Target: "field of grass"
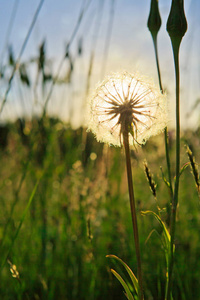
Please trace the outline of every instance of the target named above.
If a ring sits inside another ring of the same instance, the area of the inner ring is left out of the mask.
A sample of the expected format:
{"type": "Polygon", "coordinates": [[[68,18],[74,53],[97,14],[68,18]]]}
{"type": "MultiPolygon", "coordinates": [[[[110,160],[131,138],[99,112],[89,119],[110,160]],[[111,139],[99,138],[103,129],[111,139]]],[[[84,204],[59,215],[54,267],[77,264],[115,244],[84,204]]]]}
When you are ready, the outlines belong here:
{"type": "MultiPolygon", "coordinates": [[[[123,268],[105,255],[114,254],[124,260],[136,274],[136,262],[128,195],[124,151],[120,148],[110,147],[96,142],[92,134],[86,133],[84,129],[73,130],[59,121],[47,117],[41,120],[18,121],[14,124],[7,125],[7,131],[1,127],[0,154],[0,174],[1,178],[0,195],[0,250],[1,272],[0,299],[58,299],[68,300],[83,299],[88,300],[113,299],[125,299],[122,287],[110,271],[111,267],[116,269],[125,280],[129,280],[123,268]]],[[[162,173],[167,174],[163,133],[149,141],[146,145],[131,153],[141,249],[144,281],[145,299],[164,299],[164,293],[166,266],[164,251],[162,244],[162,228],[153,216],[142,216],[141,211],[151,210],[157,213],[157,206],[160,206],[162,220],[169,225],[169,208],[170,198],[168,189],[162,178],[162,173]],[[150,190],[144,171],[143,161],[146,159],[157,186],[157,204],[150,190]]],[[[176,246],[173,291],[174,299],[200,299],[200,287],[199,283],[200,271],[200,207],[198,195],[190,165],[186,167],[180,178],[180,194],[177,217],[175,241],[176,246]]],[[[181,142],[181,166],[189,162],[185,147],[186,143],[190,145],[197,162],[200,162],[200,131],[188,131],[182,133],[181,142]]],[[[174,164],[174,132],[169,132],[170,150],[173,177],[175,175],[174,164]]]]}
{"type": "MultiPolygon", "coordinates": [[[[157,0],[149,0],[150,10],[146,23],[152,38],[159,86],[158,88],[146,78],[135,73],[114,73],[100,84],[90,98],[89,94],[98,73],[94,65],[95,50],[98,37],[98,27],[103,19],[104,0],[99,2],[97,17],[87,73],[74,62],[80,59],[85,63],[89,56],[89,52],[84,56],[82,46],[87,33],[76,37],[78,50],[71,46],[92,1],[84,1],[78,19],[56,72],[47,56],[45,38],[39,47],[38,55],[25,61],[21,59],[44,1],[41,0],[36,10],[18,56],[16,56],[12,46],[7,45],[13,24],[11,21],[4,48],[7,52],[7,61],[2,57],[0,76],[2,86],[0,115],[16,113],[19,119],[10,123],[1,118],[0,130],[0,299],[7,300],[19,299],[34,300],[118,300],[126,298],[130,300],[200,300],[200,234],[200,183],[199,172],[200,152],[200,128],[183,130],[180,125],[180,117],[183,106],[181,91],[182,66],[179,65],[179,51],[182,39],[187,31],[187,21],[184,11],[184,1],[172,0],[169,15],[165,25],[172,48],[174,68],[174,96],[171,91],[165,98],[165,88],[162,83],[164,69],[160,68],[157,44],[157,37],[162,21],[157,0]],[[52,95],[58,87],[63,88],[63,99],[71,99],[67,109],[63,107],[64,101],[59,102],[57,97],[57,108],[68,113],[68,121],[61,121],[62,116],[56,113],[52,95]],[[80,124],[85,125],[86,107],[91,106],[87,116],[88,128],[73,129],[70,124],[78,111],[76,95],[81,98],[81,117],[80,124]],[[175,124],[170,124],[167,114],[167,106],[171,106],[169,97],[175,98],[174,108],[175,124]],[[61,69],[67,62],[67,72],[64,77],[61,69]],[[57,117],[51,117],[50,103],[53,107],[53,112],[57,117]],[[106,143],[123,147],[109,147],[106,143]],[[141,145],[151,136],[147,144],[141,145]],[[174,126],[172,131],[166,126],[174,126]],[[105,143],[98,143],[96,139],[105,143]]],[[[105,72],[114,17],[115,0],[111,2],[102,67],[102,76],[105,72]]],[[[191,98],[194,104],[187,108],[188,123],[198,106],[200,100],[191,98]]],[[[191,89],[192,76],[188,82],[188,91],[191,89]]],[[[187,89],[184,85],[183,93],[187,89]]]]}

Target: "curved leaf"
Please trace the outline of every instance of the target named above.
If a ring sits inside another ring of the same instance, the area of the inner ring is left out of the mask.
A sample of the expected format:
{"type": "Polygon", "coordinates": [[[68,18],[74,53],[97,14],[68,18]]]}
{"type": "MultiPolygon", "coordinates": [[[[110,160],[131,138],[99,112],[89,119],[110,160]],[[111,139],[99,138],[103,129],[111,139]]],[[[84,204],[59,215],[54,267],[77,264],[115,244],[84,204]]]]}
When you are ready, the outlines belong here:
{"type": "Polygon", "coordinates": [[[151,211],[146,211],[144,212],[143,210],[142,215],[153,215],[157,220],[160,224],[163,230],[164,237],[166,250],[169,251],[170,247],[171,236],[170,235],[168,230],[167,229],[165,224],[161,219],[155,212],[151,211]]]}
{"type": "Polygon", "coordinates": [[[130,277],[133,284],[133,286],[135,290],[136,294],[138,294],[138,281],[136,277],[128,265],[121,259],[115,255],[108,255],[105,257],[113,258],[120,262],[124,267],[128,273],[130,277]]]}
{"type": "Polygon", "coordinates": [[[113,274],[119,281],[122,285],[126,293],[127,298],[130,300],[134,300],[133,296],[130,291],[128,286],[124,280],[122,278],[115,270],[111,269],[111,271],[113,274]]]}

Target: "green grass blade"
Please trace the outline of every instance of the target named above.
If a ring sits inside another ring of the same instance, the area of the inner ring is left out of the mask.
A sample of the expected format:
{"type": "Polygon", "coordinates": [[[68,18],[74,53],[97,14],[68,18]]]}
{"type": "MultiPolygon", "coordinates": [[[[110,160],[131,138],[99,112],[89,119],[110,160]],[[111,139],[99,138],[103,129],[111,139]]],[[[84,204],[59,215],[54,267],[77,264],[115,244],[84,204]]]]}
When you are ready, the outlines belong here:
{"type": "Polygon", "coordinates": [[[170,183],[169,182],[166,178],[162,169],[162,167],[160,167],[161,172],[162,176],[162,178],[168,189],[171,189],[170,183]]]}
{"type": "Polygon", "coordinates": [[[120,262],[125,268],[129,275],[133,284],[133,286],[135,290],[136,294],[138,294],[138,281],[136,277],[130,268],[123,260],[118,257],[114,255],[108,255],[105,257],[113,258],[120,262]]]}
{"type": "Polygon", "coordinates": [[[165,242],[165,246],[167,250],[168,251],[170,247],[170,243],[171,237],[168,230],[167,229],[165,224],[161,219],[155,212],[151,211],[146,211],[144,212],[143,210],[142,215],[153,215],[157,220],[160,224],[163,230],[165,242]]]}
{"type": "Polygon", "coordinates": [[[9,248],[3,260],[0,268],[0,272],[1,272],[5,264],[7,259],[10,252],[13,247],[15,241],[18,235],[25,218],[31,204],[37,189],[38,183],[39,185],[39,180],[38,180],[34,187],[33,191],[32,192],[28,201],[28,203],[22,215],[20,222],[13,239],[9,248]]]}
{"type": "Polygon", "coordinates": [[[130,291],[128,286],[122,278],[115,270],[111,269],[111,271],[113,274],[119,281],[122,285],[126,293],[127,298],[130,300],[134,300],[133,296],[130,291]]]}

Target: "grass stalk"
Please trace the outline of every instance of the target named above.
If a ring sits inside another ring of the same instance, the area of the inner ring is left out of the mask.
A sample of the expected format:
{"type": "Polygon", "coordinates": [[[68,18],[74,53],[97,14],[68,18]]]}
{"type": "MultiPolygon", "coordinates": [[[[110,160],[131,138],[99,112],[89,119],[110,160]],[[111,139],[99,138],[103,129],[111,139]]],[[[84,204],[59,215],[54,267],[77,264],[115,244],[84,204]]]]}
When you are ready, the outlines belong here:
{"type": "Polygon", "coordinates": [[[141,257],[140,253],[139,238],[138,229],[136,212],[135,201],[133,185],[132,174],[131,163],[130,154],[130,150],[128,136],[128,130],[124,130],[126,131],[123,133],[124,149],[125,147],[126,164],[127,174],[128,184],[129,194],[131,213],[132,221],[134,236],[136,254],[137,262],[137,269],[139,288],[139,300],[144,300],[143,291],[142,269],[141,267],[141,257]]]}
{"type": "MultiPolygon", "coordinates": [[[[173,191],[171,175],[171,166],[169,152],[168,134],[168,128],[166,127],[164,131],[165,150],[166,162],[167,162],[168,178],[171,200],[173,197],[173,191]]],[[[157,32],[156,34],[152,34],[152,36],[154,47],[156,62],[158,76],[160,91],[161,89],[162,95],[164,92],[161,77],[159,62],[158,54],[157,43],[157,32]]]]}
{"type": "Polygon", "coordinates": [[[170,249],[170,254],[168,279],[168,283],[166,287],[166,299],[169,300],[171,299],[172,284],[172,280],[174,261],[174,246],[175,236],[176,220],[176,216],[178,200],[179,185],[180,169],[180,82],[179,59],[179,55],[180,41],[174,38],[174,40],[172,37],[171,42],[172,40],[172,45],[174,60],[175,73],[176,87],[176,177],[174,190],[174,194],[172,200],[171,214],[170,231],[171,238],[170,249]]]}
{"type": "Polygon", "coordinates": [[[176,173],[174,191],[173,197],[171,205],[171,216],[170,231],[171,239],[170,243],[169,264],[169,268],[168,277],[169,275],[168,283],[166,287],[166,299],[170,300],[172,296],[172,288],[174,259],[175,241],[176,214],[178,201],[179,188],[180,166],[180,81],[179,58],[179,54],[180,44],[183,37],[187,30],[187,21],[184,12],[184,0],[172,0],[171,8],[167,23],[167,30],[170,37],[172,46],[174,62],[175,73],[176,89],[176,173]]]}
{"type": "MultiPolygon", "coordinates": [[[[174,200],[172,183],[171,174],[171,166],[169,152],[168,132],[168,128],[166,127],[164,131],[165,152],[166,161],[167,165],[168,177],[169,186],[170,194],[171,201],[170,201],[172,206],[172,210],[174,210],[174,203],[173,205],[174,200]]],[[[164,92],[161,77],[159,62],[158,56],[157,41],[157,33],[155,34],[152,33],[152,36],[154,47],[156,62],[158,76],[160,91],[161,89],[162,95],[164,92]]],[[[169,286],[169,278],[171,278],[171,276],[169,276],[170,268],[169,264],[169,260],[168,260],[166,276],[166,291],[168,290],[169,286]]],[[[175,232],[175,221],[173,221],[174,225],[173,226],[175,232]]],[[[176,211],[172,214],[175,216],[176,215],[176,211]]],[[[170,256],[171,254],[173,250],[170,249],[170,256]]],[[[172,249],[173,249],[173,245],[171,244],[172,249]]],[[[172,220],[171,216],[170,217],[172,220]]],[[[171,281],[170,284],[171,286],[171,281]]]]}

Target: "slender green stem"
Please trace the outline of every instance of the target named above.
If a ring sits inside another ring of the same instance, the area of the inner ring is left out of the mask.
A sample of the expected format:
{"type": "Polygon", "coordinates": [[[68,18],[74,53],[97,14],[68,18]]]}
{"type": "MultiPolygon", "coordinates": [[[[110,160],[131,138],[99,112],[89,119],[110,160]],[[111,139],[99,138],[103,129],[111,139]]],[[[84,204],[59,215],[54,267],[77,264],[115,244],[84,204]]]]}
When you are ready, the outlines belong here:
{"type": "Polygon", "coordinates": [[[133,187],[132,172],[131,165],[130,152],[128,136],[128,130],[125,130],[123,137],[124,145],[125,149],[126,161],[127,175],[128,181],[129,195],[131,212],[133,228],[135,245],[136,254],[137,262],[138,284],[139,282],[139,300],[143,300],[144,299],[143,292],[143,282],[142,278],[141,259],[140,253],[139,238],[138,229],[136,211],[134,193],[133,187]]]}
{"type": "Polygon", "coordinates": [[[165,147],[165,152],[167,165],[168,175],[168,179],[170,191],[171,202],[173,198],[173,189],[172,185],[171,172],[171,166],[169,154],[169,149],[168,132],[168,128],[166,127],[164,131],[165,147]]]}
{"type": "Polygon", "coordinates": [[[174,260],[174,245],[175,235],[176,219],[176,215],[178,200],[179,185],[180,167],[180,94],[179,89],[180,91],[179,59],[179,53],[180,41],[175,39],[172,39],[172,44],[174,59],[175,70],[176,82],[176,176],[174,192],[171,211],[170,236],[171,235],[170,251],[169,270],[169,280],[166,293],[166,299],[169,300],[171,299],[172,283],[172,279],[174,260]]]}
{"type": "Polygon", "coordinates": [[[14,67],[11,75],[8,82],[8,86],[5,93],[0,109],[0,114],[1,114],[6,103],[8,96],[9,93],[11,89],[12,83],[15,73],[17,70],[20,63],[20,62],[22,55],[23,54],[27,44],[30,37],[35,24],[38,17],[40,11],[44,2],[44,0],[41,0],[33,17],[31,24],[27,33],[24,41],[21,48],[20,53],[14,65],[14,67]]]}
{"type": "MultiPolygon", "coordinates": [[[[173,190],[171,176],[171,167],[169,153],[168,133],[168,131],[167,126],[164,131],[165,145],[165,152],[167,165],[168,175],[168,179],[170,191],[171,200],[173,197],[173,190]]],[[[160,89],[163,95],[164,92],[162,84],[160,69],[158,56],[157,43],[157,32],[156,34],[152,34],[152,36],[154,47],[156,62],[158,77],[160,89]]]]}
{"type": "MultiPolygon", "coordinates": [[[[166,127],[164,131],[165,150],[166,161],[167,163],[168,178],[170,193],[171,201],[170,201],[172,205],[173,199],[173,189],[171,175],[171,166],[169,152],[168,132],[168,128],[166,127]]],[[[162,84],[160,69],[158,56],[157,41],[157,32],[151,32],[152,36],[155,54],[157,70],[159,83],[160,89],[163,95],[164,92],[162,84]]],[[[169,276],[170,262],[170,258],[167,259],[167,263],[166,282],[166,295],[169,288],[169,276]]],[[[172,214],[176,216],[176,212],[172,214]]],[[[171,254],[171,251],[170,252],[171,254]]]]}
{"type": "Polygon", "coordinates": [[[157,34],[152,34],[153,43],[154,47],[156,62],[157,69],[158,75],[159,84],[161,92],[163,93],[163,88],[161,78],[161,76],[159,64],[158,54],[157,45],[157,34]]]}

